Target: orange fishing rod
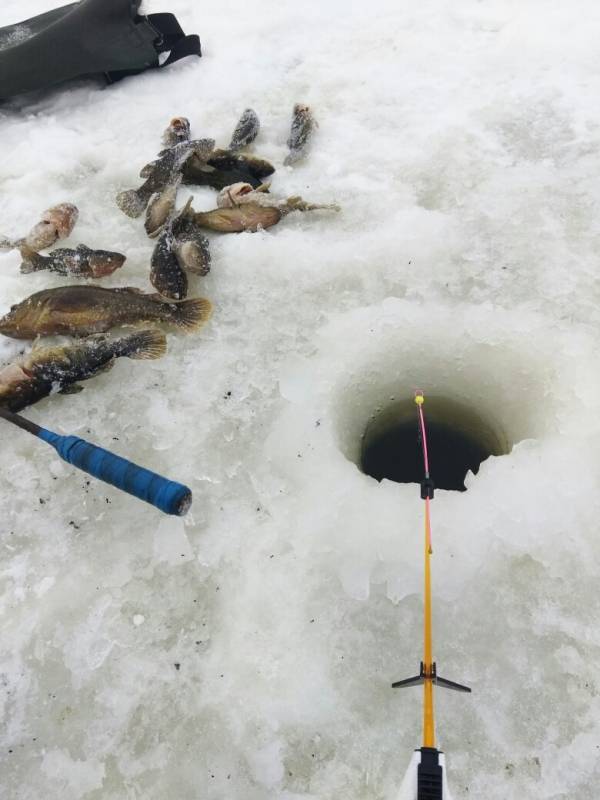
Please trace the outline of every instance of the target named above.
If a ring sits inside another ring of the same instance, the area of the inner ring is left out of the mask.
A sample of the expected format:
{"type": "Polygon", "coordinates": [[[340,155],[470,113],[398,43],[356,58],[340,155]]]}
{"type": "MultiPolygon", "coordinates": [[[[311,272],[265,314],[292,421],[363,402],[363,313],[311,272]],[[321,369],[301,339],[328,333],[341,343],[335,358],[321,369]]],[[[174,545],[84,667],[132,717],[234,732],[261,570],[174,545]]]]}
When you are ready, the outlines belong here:
{"type": "Polygon", "coordinates": [[[443,800],[442,775],[442,768],[439,763],[439,753],[435,745],[434,685],[462,692],[471,692],[470,688],[438,676],[435,662],[433,658],[432,625],[431,557],[432,553],[430,502],[434,497],[434,484],[429,471],[429,458],[425,420],[423,409],[425,399],[422,391],[416,391],[415,395],[418,417],[418,436],[423,454],[424,470],[424,477],[421,483],[421,497],[424,502],[424,653],[419,675],[393,683],[392,688],[403,688],[422,684],[424,689],[423,702],[423,742],[421,750],[421,760],[418,771],[418,789],[417,800],[443,800]]]}

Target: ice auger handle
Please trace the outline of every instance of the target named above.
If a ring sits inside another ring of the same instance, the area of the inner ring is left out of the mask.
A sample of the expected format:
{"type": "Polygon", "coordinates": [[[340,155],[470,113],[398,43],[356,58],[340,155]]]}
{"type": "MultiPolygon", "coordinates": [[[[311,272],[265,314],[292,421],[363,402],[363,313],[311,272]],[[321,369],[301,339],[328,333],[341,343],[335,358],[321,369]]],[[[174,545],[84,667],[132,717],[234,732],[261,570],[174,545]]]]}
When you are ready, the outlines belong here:
{"type": "Polygon", "coordinates": [[[184,515],[190,507],[192,498],[191,490],[186,486],[163,477],[128,460],[75,436],[62,436],[40,427],[37,435],[52,446],[65,461],[95,477],[153,505],[165,513],[180,516],[184,515]]]}

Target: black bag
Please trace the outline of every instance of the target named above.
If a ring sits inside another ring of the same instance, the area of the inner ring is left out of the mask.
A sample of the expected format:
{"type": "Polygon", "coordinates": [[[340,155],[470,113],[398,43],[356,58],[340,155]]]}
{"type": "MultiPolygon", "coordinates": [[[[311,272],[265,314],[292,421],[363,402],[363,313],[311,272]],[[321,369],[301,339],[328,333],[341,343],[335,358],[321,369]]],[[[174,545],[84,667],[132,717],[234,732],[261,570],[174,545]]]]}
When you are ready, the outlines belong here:
{"type": "Polygon", "coordinates": [[[0,29],[0,99],[4,100],[28,92],[48,88],[69,79],[86,76],[102,75],[109,83],[151,68],[163,67],[189,55],[201,56],[200,40],[197,35],[185,35],[173,14],[152,14],[144,16],[137,13],[142,0],[82,0],[0,29]],[[160,64],[159,54],[168,51],[170,55],[160,64]]]}

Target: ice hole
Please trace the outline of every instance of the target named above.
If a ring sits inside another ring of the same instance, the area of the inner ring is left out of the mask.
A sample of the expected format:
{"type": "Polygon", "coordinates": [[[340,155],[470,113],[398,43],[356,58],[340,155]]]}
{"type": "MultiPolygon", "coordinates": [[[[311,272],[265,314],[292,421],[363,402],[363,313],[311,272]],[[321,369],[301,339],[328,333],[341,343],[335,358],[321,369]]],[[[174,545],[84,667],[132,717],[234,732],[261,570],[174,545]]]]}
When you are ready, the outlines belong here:
{"type": "MultiPolygon", "coordinates": [[[[428,396],[424,408],[431,476],[437,488],[458,491],[466,491],[464,480],[468,471],[477,473],[482,462],[490,456],[504,455],[510,451],[510,445],[493,421],[486,421],[475,411],[453,400],[439,396],[428,396]]],[[[379,481],[386,479],[401,483],[420,483],[424,477],[423,456],[418,434],[417,406],[410,398],[389,405],[373,414],[364,432],[360,454],[360,467],[363,472],[379,481]]]]}

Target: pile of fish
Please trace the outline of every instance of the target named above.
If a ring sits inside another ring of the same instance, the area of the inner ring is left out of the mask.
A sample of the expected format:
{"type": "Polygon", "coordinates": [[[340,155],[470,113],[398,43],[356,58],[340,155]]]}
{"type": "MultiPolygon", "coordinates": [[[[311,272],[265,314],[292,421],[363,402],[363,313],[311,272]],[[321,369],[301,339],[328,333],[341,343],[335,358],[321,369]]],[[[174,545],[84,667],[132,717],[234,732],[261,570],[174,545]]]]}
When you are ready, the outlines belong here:
{"type": "MultiPolygon", "coordinates": [[[[150,282],[158,293],[147,293],[133,287],[105,288],[91,284],[70,285],[39,291],[13,306],[0,320],[0,334],[19,339],[36,339],[43,336],[64,335],[89,338],[69,346],[35,347],[18,361],[0,370],[0,405],[15,412],[55,392],[72,393],[82,390],[79,382],[110,369],[116,358],[155,359],[167,352],[165,335],[154,327],[111,340],[105,334],[114,327],[162,324],[186,332],[200,329],[211,316],[211,302],[204,298],[187,299],[188,283],[187,272],[206,276],[212,264],[206,231],[229,233],[271,228],[291,212],[321,209],[339,210],[335,204],[311,204],[299,197],[275,198],[264,180],[276,170],[268,161],[240,151],[256,140],[260,127],[258,115],[248,108],[237,123],[227,149],[216,148],[214,139],[192,139],[189,121],[184,117],[173,118],[162,136],[163,151],[139,172],[144,182],[139,188],[120,192],[116,203],[128,216],[139,217],[145,212],[145,230],[156,242],[150,262],[150,282]],[[181,184],[207,185],[217,190],[216,207],[206,212],[195,212],[191,197],[181,209],[176,209],[177,192],[181,184]]],[[[70,236],[78,220],[79,210],[68,202],[47,209],[37,224],[22,238],[0,237],[0,250],[19,249],[22,258],[21,273],[49,270],[73,278],[103,278],[124,266],[125,255],[80,244],[74,249],[60,248],[41,253],[70,236]]],[[[305,156],[311,136],[317,124],[308,106],[295,105],[285,164],[292,164],[305,156]]]]}
{"type": "MultiPolygon", "coordinates": [[[[260,129],[260,121],[254,109],[246,109],[236,126],[227,149],[217,148],[213,139],[192,139],[189,120],[183,116],[172,119],[162,138],[163,148],[155,160],[142,168],[140,177],[146,179],[139,188],[120,192],[116,198],[117,205],[128,216],[135,218],[145,213],[145,229],[148,236],[157,240],[151,259],[150,282],[162,295],[174,300],[186,298],[188,288],[187,272],[206,276],[211,266],[209,242],[203,231],[223,233],[253,232],[272,227],[291,212],[324,209],[339,211],[336,204],[310,204],[300,197],[278,198],[270,194],[270,184],[264,182],[276,169],[266,160],[240,151],[255,141],[260,129]],[[178,190],[182,184],[206,185],[218,190],[216,208],[205,212],[195,212],[190,199],[181,210],[175,210],[178,190]]],[[[313,132],[317,124],[308,105],[295,104],[285,164],[295,163],[305,155],[313,132]]]]}
{"type": "MultiPolygon", "coordinates": [[[[0,333],[13,338],[28,339],[52,335],[69,335],[89,338],[73,345],[49,347],[36,346],[20,360],[0,370],[0,406],[17,411],[53,393],[72,393],[81,390],[80,382],[111,368],[116,358],[153,359],[161,357],[166,351],[166,336],[157,329],[144,330],[113,340],[101,334],[117,326],[162,323],[184,331],[197,330],[211,315],[211,303],[202,297],[177,303],[156,293],[145,293],[133,287],[107,288],[89,284],[78,284],[39,291],[13,306],[0,320],[0,333]]],[[[82,244],[73,249],[59,248],[43,256],[40,251],[71,235],[78,218],[78,210],[73,204],[63,203],[48,210],[25,237],[14,239],[3,237],[0,241],[1,249],[19,249],[22,257],[21,272],[26,273],[47,269],[69,277],[98,278],[111,274],[125,263],[125,255],[105,250],[94,250],[82,244]]]]}

